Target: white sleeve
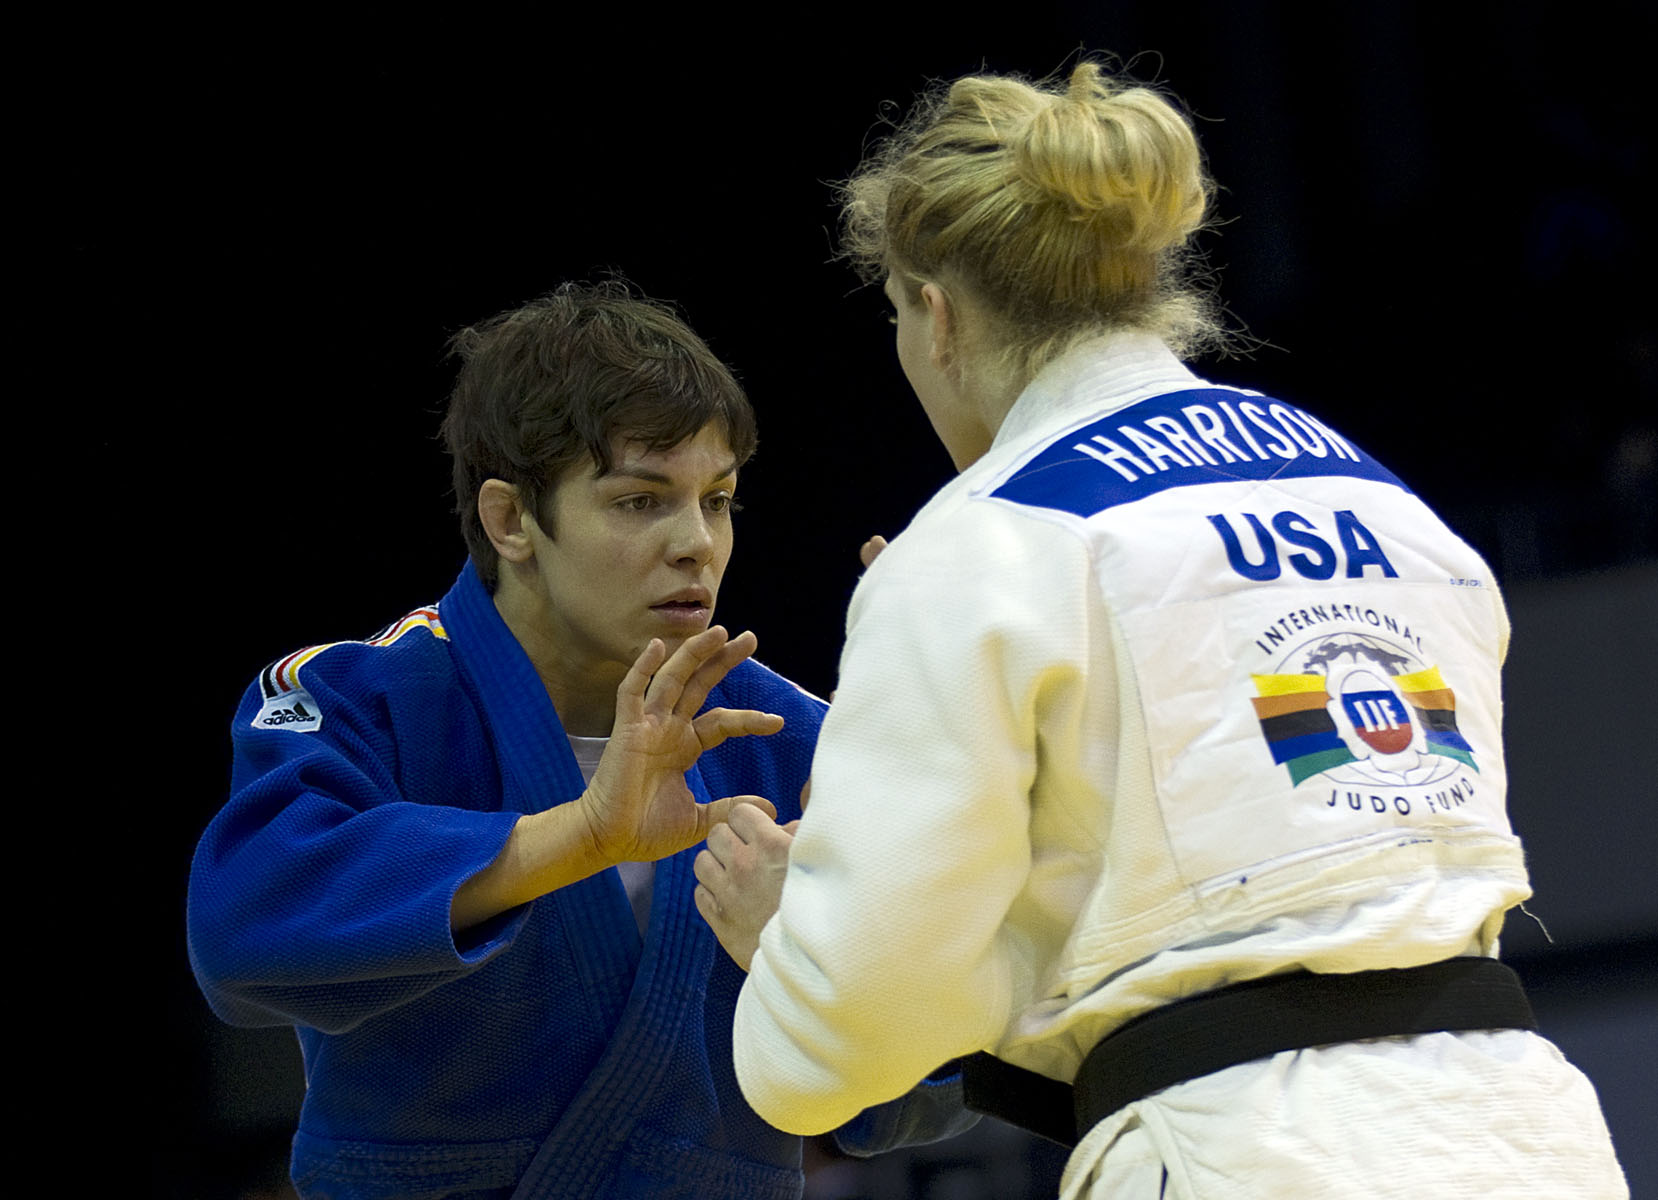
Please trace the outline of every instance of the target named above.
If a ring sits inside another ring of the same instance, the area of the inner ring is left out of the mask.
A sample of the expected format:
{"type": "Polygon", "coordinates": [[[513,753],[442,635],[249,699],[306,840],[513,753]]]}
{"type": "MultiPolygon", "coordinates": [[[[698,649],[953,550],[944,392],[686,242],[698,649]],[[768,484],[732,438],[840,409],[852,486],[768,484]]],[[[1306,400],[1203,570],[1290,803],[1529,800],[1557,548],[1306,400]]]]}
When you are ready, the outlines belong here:
{"type": "Polygon", "coordinates": [[[811,1134],[835,1128],[866,1107],[901,1095],[943,1062],[997,1043],[1016,996],[1029,988],[1031,954],[1003,924],[1030,871],[1030,802],[1044,692],[1073,683],[1087,660],[1086,553],[1079,539],[1053,526],[1015,517],[993,503],[970,503],[942,522],[912,526],[870,569],[854,597],[838,689],[814,758],[813,796],[794,845],[779,912],[765,928],[734,1017],[735,1066],[743,1092],[760,1116],[786,1131],[811,1134]]]}

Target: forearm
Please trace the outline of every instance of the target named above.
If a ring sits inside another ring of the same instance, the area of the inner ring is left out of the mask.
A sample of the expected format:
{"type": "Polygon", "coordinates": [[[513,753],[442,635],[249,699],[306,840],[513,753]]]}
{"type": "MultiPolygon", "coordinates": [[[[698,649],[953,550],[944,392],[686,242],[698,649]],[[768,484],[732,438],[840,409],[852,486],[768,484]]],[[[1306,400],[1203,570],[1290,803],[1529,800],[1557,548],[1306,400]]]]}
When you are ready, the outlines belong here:
{"type": "Polygon", "coordinates": [[[355,812],[333,796],[311,793],[289,798],[256,784],[239,793],[208,827],[193,862],[187,910],[190,959],[211,1005],[226,1020],[238,1024],[302,1023],[330,1032],[341,1031],[473,969],[513,936],[505,924],[485,938],[457,939],[450,924],[451,901],[458,884],[498,857],[517,816],[394,801],[355,812]]]}
{"type": "MultiPolygon", "coordinates": [[[[866,931],[865,942],[893,943],[897,953],[879,947],[871,954],[823,939],[811,939],[809,949],[782,928],[783,917],[767,926],[739,999],[733,1022],[734,1069],[747,1101],[767,1122],[793,1133],[818,1134],[848,1122],[862,1110],[901,1097],[944,1060],[990,1046],[1004,1023],[1014,985],[1012,965],[997,946],[970,963],[943,932],[920,938],[889,916],[884,921],[863,910],[847,921],[866,931]]],[[[899,902],[916,905],[914,896],[899,902]]]]}
{"type": "Polygon", "coordinates": [[[509,910],[592,875],[615,864],[596,841],[581,798],[519,818],[496,860],[462,884],[454,896],[451,909],[451,930],[459,933],[509,910]]]}
{"type": "MultiPolygon", "coordinates": [[[[855,598],[837,700],[826,718],[814,761],[813,802],[793,844],[779,912],[764,928],[734,1018],[735,1073],[749,1102],[764,1119],[791,1132],[816,1133],[843,1124],[864,1108],[900,1096],[944,1060],[996,1044],[1016,1003],[1031,992],[1029,952],[1006,925],[1029,878],[1032,858],[1030,789],[1037,772],[1036,716],[1064,686],[1066,657],[1080,642],[1074,609],[1056,587],[1052,613],[1020,598],[1016,623],[1006,610],[987,605],[971,577],[982,559],[922,540],[906,559],[896,544],[875,566],[855,598]]],[[[1012,578],[1030,574],[1022,560],[1012,578]]]]}
{"type": "MultiPolygon", "coordinates": [[[[835,753],[828,727],[815,762],[822,797],[800,824],[777,916],[765,926],[734,1016],[733,1041],[737,1078],[750,1104],[767,1121],[790,1132],[814,1134],[842,1125],[863,1109],[901,1096],[942,1061],[991,1045],[1007,1020],[1020,975],[1013,944],[999,932],[1026,874],[1028,809],[1016,787],[998,779],[978,794],[968,779],[941,785],[950,758],[971,753],[965,745],[930,745],[912,737],[874,737],[855,756],[835,753]]],[[[1019,757],[1011,752],[995,756],[1001,764],[1019,757]]]]}

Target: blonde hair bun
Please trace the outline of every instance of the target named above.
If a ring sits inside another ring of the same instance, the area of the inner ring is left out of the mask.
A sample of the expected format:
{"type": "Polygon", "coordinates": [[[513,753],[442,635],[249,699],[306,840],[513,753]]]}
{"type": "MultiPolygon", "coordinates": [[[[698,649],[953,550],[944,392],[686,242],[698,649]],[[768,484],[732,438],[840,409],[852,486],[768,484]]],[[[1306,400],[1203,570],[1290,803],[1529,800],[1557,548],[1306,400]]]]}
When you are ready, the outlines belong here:
{"type": "Polygon", "coordinates": [[[1065,95],[1046,95],[1021,135],[1010,139],[1016,178],[1038,192],[1064,204],[1075,218],[1101,221],[1107,238],[1121,246],[1155,253],[1184,243],[1202,224],[1209,200],[1198,145],[1189,125],[1165,98],[1146,87],[1116,88],[1094,62],[1083,62],[1073,69],[1065,95]]]}
{"type": "Polygon", "coordinates": [[[1027,378],[1078,341],[1115,329],[1146,329],[1184,355],[1224,341],[1190,239],[1204,224],[1212,189],[1193,130],[1175,104],[1151,87],[1107,77],[1098,63],[1084,60],[1063,80],[1033,83],[1015,76],[973,75],[931,90],[842,187],[842,251],[871,282],[892,272],[914,297],[925,279],[966,287],[994,316],[992,336],[1009,371],[1027,378]]]}

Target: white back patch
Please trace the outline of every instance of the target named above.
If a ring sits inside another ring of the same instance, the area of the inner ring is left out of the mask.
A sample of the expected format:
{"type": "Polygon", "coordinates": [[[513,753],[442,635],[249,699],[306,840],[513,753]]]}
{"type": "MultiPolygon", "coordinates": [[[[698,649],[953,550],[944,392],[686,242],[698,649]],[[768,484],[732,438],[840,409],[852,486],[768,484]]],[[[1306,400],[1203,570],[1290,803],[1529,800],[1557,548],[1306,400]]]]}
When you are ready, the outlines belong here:
{"type": "Polygon", "coordinates": [[[321,728],[322,718],[319,706],[307,691],[299,689],[282,693],[266,701],[250,723],[254,729],[284,729],[296,732],[314,732],[321,728]]]}

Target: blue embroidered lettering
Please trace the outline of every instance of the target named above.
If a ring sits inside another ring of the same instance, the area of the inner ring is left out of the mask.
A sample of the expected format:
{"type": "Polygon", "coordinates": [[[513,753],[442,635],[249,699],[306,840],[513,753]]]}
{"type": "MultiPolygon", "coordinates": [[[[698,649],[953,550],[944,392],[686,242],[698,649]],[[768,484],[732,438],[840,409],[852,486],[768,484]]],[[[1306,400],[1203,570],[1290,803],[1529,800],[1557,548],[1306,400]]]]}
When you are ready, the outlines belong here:
{"type": "Polygon", "coordinates": [[[1381,549],[1375,536],[1362,524],[1351,510],[1339,510],[1334,513],[1338,536],[1347,559],[1346,574],[1347,578],[1362,578],[1365,566],[1378,565],[1387,578],[1397,578],[1398,574],[1381,549]]]}
{"type": "Polygon", "coordinates": [[[1272,518],[1272,528],[1286,541],[1313,554],[1294,553],[1287,556],[1291,567],[1304,578],[1326,581],[1334,575],[1337,565],[1337,557],[1332,546],[1316,534],[1316,529],[1308,519],[1292,511],[1283,511],[1272,518]]]}
{"type": "Polygon", "coordinates": [[[1246,512],[1245,517],[1253,527],[1261,553],[1261,562],[1253,563],[1246,558],[1243,548],[1228,519],[1219,513],[1206,517],[1220,536],[1230,565],[1240,576],[1257,581],[1268,581],[1276,578],[1282,573],[1276,543],[1257,516],[1246,512]]]}

